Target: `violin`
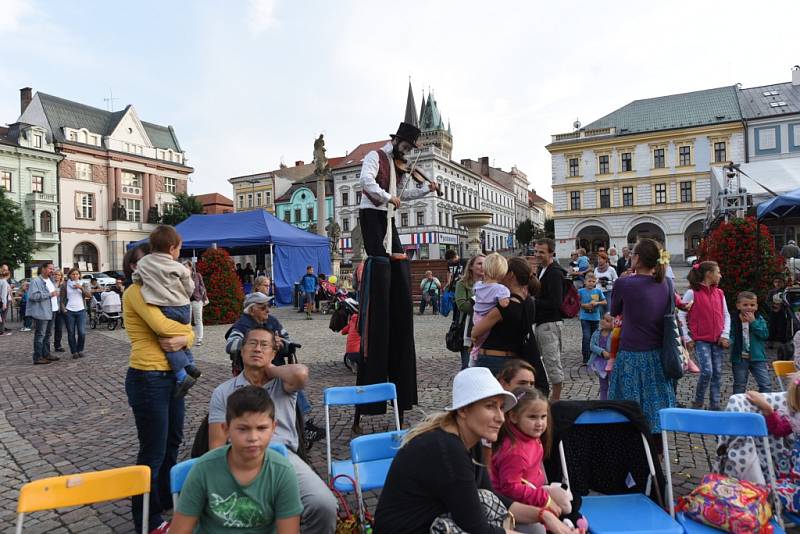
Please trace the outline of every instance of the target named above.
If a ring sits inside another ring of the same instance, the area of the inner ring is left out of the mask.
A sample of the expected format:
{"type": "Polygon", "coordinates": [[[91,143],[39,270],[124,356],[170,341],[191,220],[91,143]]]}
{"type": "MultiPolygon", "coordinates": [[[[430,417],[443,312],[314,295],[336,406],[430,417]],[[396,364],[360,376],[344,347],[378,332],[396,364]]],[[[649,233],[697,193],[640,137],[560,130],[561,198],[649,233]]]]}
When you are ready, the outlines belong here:
{"type": "Polygon", "coordinates": [[[413,180],[419,184],[427,183],[432,184],[436,187],[435,191],[439,197],[443,196],[443,193],[436,182],[433,181],[428,178],[419,170],[409,165],[405,159],[401,158],[395,158],[394,160],[395,168],[398,173],[406,173],[410,175],[413,180]]]}

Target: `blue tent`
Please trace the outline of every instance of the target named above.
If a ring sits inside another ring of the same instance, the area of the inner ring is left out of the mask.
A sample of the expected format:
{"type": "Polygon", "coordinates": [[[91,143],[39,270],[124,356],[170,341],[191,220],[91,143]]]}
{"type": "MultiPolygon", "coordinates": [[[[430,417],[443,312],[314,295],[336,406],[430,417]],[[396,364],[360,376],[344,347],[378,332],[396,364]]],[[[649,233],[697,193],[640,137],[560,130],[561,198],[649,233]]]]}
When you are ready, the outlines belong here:
{"type": "Polygon", "coordinates": [[[778,218],[792,216],[800,216],[800,189],[796,189],[785,194],[777,196],[767,201],[760,203],[757,207],[757,217],[758,221],[774,218],[778,218]]]}
{"type": "MultiPolygon", "coordinates": [[[[291,304],[294,285],[305,273],[308,265],[314,266],[316,273],[331,273],[331,267],[329,239],[297,228],[278,219],[264,210],[253,210],[243,212],[214,215],[193,215],[177,225],[176,229],[183,239],[183,249],[201,250],[216,246],[232,250],[236,255],[236,249],[268,247],[272,253],[273,281],[277,303],[291,304]]],[[[129,247],[138,244],[133,242],[129,247]]]]}

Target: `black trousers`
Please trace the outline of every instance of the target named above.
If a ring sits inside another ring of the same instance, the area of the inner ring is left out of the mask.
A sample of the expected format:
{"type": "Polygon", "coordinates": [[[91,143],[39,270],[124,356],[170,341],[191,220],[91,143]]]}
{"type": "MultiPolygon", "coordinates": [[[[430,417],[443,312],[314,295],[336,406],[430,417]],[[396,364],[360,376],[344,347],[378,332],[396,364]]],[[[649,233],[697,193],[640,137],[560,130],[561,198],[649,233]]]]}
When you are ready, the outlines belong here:
{"type": "MultiPolygon", "coordinates": [[[[387,212],[375,209],[359,209],[360,223],[364,247],[368,256],[379,256],[388,257],[389,255],[385,249],[384,242],[388,225],[387,212]]],[[[394,217],[392,219],[392,253],[403,253],[404,251],[397,230],[394,217]]]]}

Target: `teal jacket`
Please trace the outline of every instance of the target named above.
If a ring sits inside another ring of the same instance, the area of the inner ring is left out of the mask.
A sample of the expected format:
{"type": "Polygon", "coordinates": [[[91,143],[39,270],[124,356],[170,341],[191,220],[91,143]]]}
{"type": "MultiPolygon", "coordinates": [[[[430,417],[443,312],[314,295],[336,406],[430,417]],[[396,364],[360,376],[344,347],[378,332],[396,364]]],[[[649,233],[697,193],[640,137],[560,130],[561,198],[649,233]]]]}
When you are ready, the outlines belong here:
{"type": "MultiPolygon", "coordinates": [[[[750,324],[750,360],[754,362],[767,361],[765,350],[765,343],[769,336],[769,330],[767,322],[762,315],[758,314],[755,321],[750,324]]],[[[742,326],[738,312],[731,315],[731,344],[730,357],[733,364],[741,362],[742,347],[743,343],[742,334],[742,326]]]]}

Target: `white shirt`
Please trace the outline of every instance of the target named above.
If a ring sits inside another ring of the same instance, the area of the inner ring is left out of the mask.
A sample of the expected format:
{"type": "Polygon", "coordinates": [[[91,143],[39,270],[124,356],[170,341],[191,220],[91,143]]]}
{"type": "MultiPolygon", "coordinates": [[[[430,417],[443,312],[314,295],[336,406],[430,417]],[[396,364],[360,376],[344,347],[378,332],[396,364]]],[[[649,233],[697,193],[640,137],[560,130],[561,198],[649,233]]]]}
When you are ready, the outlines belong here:
{"type": "MultiPolygon", "coordinates": [[[[389,193],[381,188],[376,181],[380,165],[378,151],[370,151],[363,160],[360,178],[360,183],[362,190],[362,196],[359,208],[386,211],[388,202],[391,197],[389,193]],[[382,204],[378,206],[374,205],[367,194],[367,192],[381,200],[382,204]]],[[[407,176],[397,184],[397,189],[401,192],[400,196],[401,200],[412,200],[423,197],[431,191],[427,184],[416,184],[416,182],[407,183],[411,178],[407,176]]],[[[393,164],[392,151],[393,147],[391,141],[381,148],[389,157],[390,164],[393,164]]]]}
{"type": "MultiPolygon", "coordinates": [[[[51,296],[51,307],[53,312],[59,312],[58,296],[51,296]]],[[[53,282],[49,278],[45,278],[44,280],[49,293],[51,293],[57,290],[53,282]]]]}
{"type": "Polygon", "coordinates": [[[66,284],[67,301],[66,308],[69,311],[82,311],[85,309],[84,300],[84,296],[82,288],[80,286],[80,281],[68,280],[66,284]],[[79,284],[78,288],[73,287],[73,284],[79,284]]]}

